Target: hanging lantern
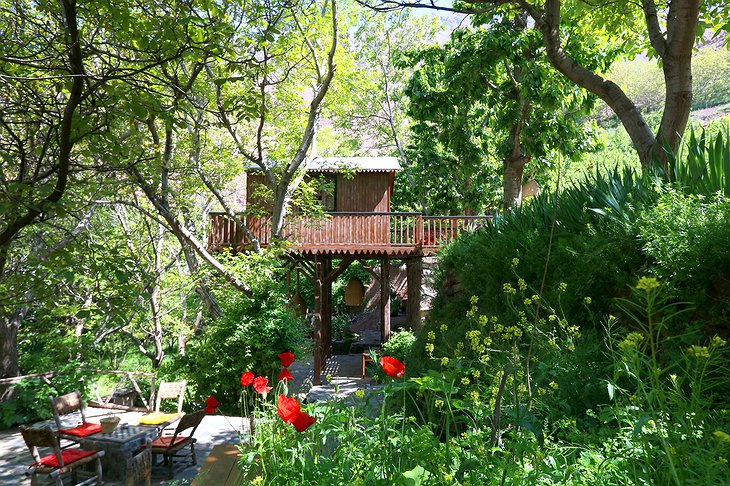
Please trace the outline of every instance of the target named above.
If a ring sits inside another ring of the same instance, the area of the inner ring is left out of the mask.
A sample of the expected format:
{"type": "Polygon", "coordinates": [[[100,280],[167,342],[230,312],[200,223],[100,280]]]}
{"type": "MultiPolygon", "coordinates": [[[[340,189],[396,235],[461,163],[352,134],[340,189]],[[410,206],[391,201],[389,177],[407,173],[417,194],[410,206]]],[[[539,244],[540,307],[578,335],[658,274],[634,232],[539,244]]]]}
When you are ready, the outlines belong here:
{"type": "Polygon", "coordinates": [[[363,283],[358,279],[353,277],[349,280],[345,289],[345,302],[346,306],[353,307],[357,307],[362,305],[365,293],[365,289],[363,283]]]}

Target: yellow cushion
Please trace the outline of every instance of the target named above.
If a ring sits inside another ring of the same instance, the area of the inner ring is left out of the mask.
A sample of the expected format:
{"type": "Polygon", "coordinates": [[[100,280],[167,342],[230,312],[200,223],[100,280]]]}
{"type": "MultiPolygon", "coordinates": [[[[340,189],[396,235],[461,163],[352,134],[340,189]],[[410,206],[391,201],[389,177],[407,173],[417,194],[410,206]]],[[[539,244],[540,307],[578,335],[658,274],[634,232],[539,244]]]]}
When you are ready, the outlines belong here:
{"type": "Polygon", "coordinates": [[[148,414],[141,417],[138,421],[139,424],[150,425],[158,425],[171,420],[179,415],[175,413],[169,413],[169,414],[158,412],[153,412],[148,414]]]}

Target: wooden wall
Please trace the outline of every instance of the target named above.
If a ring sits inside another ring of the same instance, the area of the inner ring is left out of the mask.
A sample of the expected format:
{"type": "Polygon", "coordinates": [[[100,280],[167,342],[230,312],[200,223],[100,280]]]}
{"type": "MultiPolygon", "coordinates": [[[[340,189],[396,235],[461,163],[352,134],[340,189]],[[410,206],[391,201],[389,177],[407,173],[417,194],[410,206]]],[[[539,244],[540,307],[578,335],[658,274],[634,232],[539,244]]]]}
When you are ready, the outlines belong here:
{"type": "MultiPolygon", "coordinates": [[[[390,212],[391,172],[361,172],[349,179],[342,174],[337,174],[336,191],[336,212],[390,212]]],[[[262,207],[261,201],[254,201],[252,193],[257,185],[266,183],[263,175],[249,172],[248,177],[246,200],[247,198],[247,207],[262,207]]],[[[270,210],[271,206],[268,202],[264,207],[270,210]]]]}
{"type": "Polygon", "coordinates": [[[362,172],[357,174],[351,179],[347,179],[340,173],[337,177],[337,202],[336,211],[341,212],[390,212],[390,174],[386,172],[362,172]]]}

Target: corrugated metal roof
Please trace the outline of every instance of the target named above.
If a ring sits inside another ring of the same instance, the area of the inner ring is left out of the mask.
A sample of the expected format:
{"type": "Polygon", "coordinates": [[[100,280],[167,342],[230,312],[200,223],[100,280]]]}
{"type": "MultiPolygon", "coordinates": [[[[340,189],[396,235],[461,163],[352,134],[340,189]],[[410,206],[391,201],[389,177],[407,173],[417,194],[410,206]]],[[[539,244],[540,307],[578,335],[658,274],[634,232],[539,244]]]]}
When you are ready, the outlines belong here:
{"type": "Polygon", "coordinates": [[[401,167],[396,157],[317,157],[307,161],[305,165],[307,171],[332,172],[339,172],[349,170],[363,171],[368,172],[391,171],[399,171],[401,167]]]}

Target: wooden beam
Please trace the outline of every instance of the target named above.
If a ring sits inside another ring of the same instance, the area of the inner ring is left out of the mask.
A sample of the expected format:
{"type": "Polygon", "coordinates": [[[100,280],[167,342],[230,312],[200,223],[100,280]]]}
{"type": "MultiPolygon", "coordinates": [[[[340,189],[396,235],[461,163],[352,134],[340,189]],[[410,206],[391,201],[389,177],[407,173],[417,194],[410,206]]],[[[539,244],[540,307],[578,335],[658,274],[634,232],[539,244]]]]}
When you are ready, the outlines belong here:
{"type": "Polygon", "coordinates": [[[386,343],[390,337],[390,310],[391,306],[390,293],[390,260],[388,256],[384,256],[381,260],[380,285],[380,306],[381,328],[381,343],[386,343]]]}
{"type": "MultiPolygon", "coordinates": [[[[327,358],[330,352],[331,345],[332,309],[332,281],[324,278],[322,288],[322,345],[322,359],[323,367],[326,367],[327,358]]],[[[333,273],[332,268],[332,258],[328,256],[323,258],[323,274],[328,276],[333,273]]]]}
{"type": "Polygon", "coordinates": [[[315,262],[314,297],[314,312],[313,321],[314,327],[313,334],[314,340],[313,361],[313,385],[321,385],[322,359],[322,324],[323,302],[322,296],[323,292],[323,285],[324,263],[321,255],[315,255],[315,262]]]}
{"type": "Polygon", "coordinates": [[[348,255],[343,257],[341,262],[336,269],[330,271],[325,279],[326,284],[331,284],[338,277],[348,268],[351,263],[355,261],[355,257],[348,255]]]}
{"type": "Polygon", "coordinates": [[[316,279],[315,274],[316,272],[314,266],[311,262],[294,253],[289,253],[283,256],[294,264],[294,265],[307,280],[314,285],[316,279]]]}

